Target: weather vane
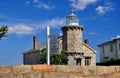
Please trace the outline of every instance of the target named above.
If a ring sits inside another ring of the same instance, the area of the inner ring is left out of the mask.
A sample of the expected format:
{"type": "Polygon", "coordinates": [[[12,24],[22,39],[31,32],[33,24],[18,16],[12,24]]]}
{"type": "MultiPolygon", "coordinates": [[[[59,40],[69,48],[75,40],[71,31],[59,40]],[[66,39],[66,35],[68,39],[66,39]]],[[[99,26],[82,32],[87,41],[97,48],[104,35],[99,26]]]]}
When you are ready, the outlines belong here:
{"type": "Polygon", "coordinates": [[[72,7],[71,12],[71,13],[75,13],[74,12],[76,8],[72,7]]]}

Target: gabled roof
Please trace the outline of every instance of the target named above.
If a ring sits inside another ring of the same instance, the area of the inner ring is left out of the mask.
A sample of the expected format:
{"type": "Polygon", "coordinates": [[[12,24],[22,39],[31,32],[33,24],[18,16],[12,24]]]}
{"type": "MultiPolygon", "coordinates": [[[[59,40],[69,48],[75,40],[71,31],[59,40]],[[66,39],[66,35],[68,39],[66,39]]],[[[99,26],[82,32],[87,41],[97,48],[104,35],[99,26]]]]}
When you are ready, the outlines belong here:
{"type": "Polygon", "coordinates": [[[116,42],[118,40],[120,40],[120,38],[113,38],[112,40],[101,43],[97,45],[99,47],[103,45],[104,45],[116,42]]]}
{"type": "Polygon", "coordinates": [[[94,51],[95,55],[97,53],[96,50],[95,50],[88,45],[83,42],[82,44],[91,50],[92,50],[93,53],[94,51]]]}
{"type": "Polygon", "coordinates": [[[41,44],[40,44],[37,49],[33,49],[23,52],[23,54],[26,54],[35,52],[39,51],[44,48],[46,47],[46,42],[45,42],[41,44]]]}
{"type": "MultiPolygon", "coordinates": [[[[26,54],[39,51],[44,48],[46,47],[46,42],[45,42],[41,44],[40,44],[38,48],[34,50],[34,49],[29,50],[23,53],[24,54],[26,54]]],[[[96,51],[88,45],[83,42],[82,43],[83,45],[88,48],[93,52],[96,53],[96,51]]]]}

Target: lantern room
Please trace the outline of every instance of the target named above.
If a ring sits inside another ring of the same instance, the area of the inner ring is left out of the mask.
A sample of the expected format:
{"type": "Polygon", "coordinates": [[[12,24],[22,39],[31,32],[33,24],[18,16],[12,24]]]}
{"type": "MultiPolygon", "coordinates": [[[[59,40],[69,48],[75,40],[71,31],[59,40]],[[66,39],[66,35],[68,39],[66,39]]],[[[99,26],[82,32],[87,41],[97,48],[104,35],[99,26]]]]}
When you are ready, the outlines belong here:
{"type": "Polygon", "coordinates": [[[79,20],[78,16],[74,14],[74,10],[71,10],[71,14],[70,15],[66,17],[66,21],[67,25],[79,25],[79,20]]]}

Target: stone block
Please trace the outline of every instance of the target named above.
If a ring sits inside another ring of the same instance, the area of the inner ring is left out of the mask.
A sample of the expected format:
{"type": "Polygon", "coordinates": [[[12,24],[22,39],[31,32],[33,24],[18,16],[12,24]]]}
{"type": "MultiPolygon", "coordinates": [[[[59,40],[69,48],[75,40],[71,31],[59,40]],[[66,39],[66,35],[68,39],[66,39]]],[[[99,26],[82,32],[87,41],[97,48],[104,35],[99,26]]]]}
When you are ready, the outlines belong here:
{"type": "Polygon", "coordinates": [[[82,74],[82,67],[80,66],[73,66],[65,65],[67,66],[63,65],[64,66],[60,65],[59,64],[57,71],[69,73],[78,73],[82,74]]]}
{"type": "Polygon", "coordinates": [[[8,75],[13,74],[12,67],[10,66],[0,66],[0,77],[2,78],[4,76],[7,78],[8,78],[8,75]]]}
{"type": "Polygon", "coordinates": [[[107,66],[97,66],[96,69],[97,75],[102,75],[107,74],[106,67],[107,66]]]}
{"type": "Polygon", "coordinates": [[[13,72],[14,74],[25,73],[30,72],[32,68],[31,65],[26,65],[22,66],[12,66],[13,72]]]}
{"type": "Polygon", "coordinates": [[[83,78],[83,74],[82,76],[81,73],[67,73],[67,78],[83,78]]]}
{"type": "Polygon", "coordinates": [[[32,65],[32,70],[35,71],[56,71],[56,70],[58,66],[56,65],[32,65]]]}
{"type": "Polygon", "coordinates": [[[0,77],[1,78],[11,78],[8,76],[2,76],[4,77],[0,77]]]}
{"type": "Polygon", "coordinates": [[[116,72],[120,72],[120,66],[115,66],[115,70],[116,72]]]}
{"type": "MultiPolygon", "coordinates": [[[[22,78],[42,78],[42,72],[40,71],[36,71],[28,73],[24,74],[26,73],[22,74],[22,78]]],[[[18,78],[19,78],[19,77],[18,76],[18,78]]]]}
{"type": "Polygon", "coordinates": [[[67,73],[61,72],[44,72],[42,78],[68,78],[68,77],[67,73]]]}
{"type": "Polygon", "coordinates": [[[97,75],[104,75],[109,74],[115,72],[115,66],[96,66],[96,69],[97,75]]]}
{"type": "Polygon", "coordinates": [[[84,76],[95,76],[96,74],[96,66],[82,66],[82,72],[84,76]]]}
{"type": "Polygon", "coordinates": [[[39,71],[34,71],[29,73],[29,78],[42,78],[43,72],[39,71]]]}
{"type": "Polygon", "coordinates": [[[42,78],[42,72],[38,71],[34,71],[34,72],[23,73],[15,74],[9,77],[10,78],[42,78]]]}

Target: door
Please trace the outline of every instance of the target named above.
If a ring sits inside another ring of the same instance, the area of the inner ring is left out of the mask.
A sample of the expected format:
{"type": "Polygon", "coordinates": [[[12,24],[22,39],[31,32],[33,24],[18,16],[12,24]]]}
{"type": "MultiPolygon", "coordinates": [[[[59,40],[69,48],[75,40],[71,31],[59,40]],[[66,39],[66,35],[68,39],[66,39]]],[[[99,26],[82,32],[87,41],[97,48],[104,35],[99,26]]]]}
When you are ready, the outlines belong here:
{"type": "Polygon", "coordinates": [[[76,65],[81,65],[81,59],[79,58],[77,59],[76,60],[76,65]]]}

